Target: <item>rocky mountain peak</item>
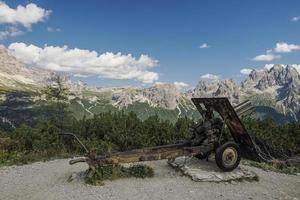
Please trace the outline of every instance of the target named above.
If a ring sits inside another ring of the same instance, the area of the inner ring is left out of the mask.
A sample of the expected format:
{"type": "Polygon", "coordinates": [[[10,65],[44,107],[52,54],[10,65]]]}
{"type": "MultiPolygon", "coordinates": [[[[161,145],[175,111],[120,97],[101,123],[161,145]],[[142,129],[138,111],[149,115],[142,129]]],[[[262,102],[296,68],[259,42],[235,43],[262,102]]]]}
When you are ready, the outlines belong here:
{"type": "Polygon", "coordinates": [[[20,88],[28,87],[25,85],[35,85],[39,84],[44,81],[45,77],[49,76],[49,72],[47,71],[34,68],[30,68],[26,67],[23,63],[19,62],[16,58],[10,55],[9,54],[6,48],[2,45],[0,45],[0,85],[13,88],[20,88]]]}
{"type": "Polygon", "coordinates": [[[234,103],[238,101],[239,97],[239,87],[234,80],[231,79],[227,80],[223,80],[216,79],[212,80],[200,80],[196,87],[192,90],[188,91],[187,94],[190,98],[193,97],[212,97],[216,96],[221,97],[227,97],[231,100],[230,101],[234,103]]]}
{"type": "Polygon", "coordinates": [[[300,78],[299,73],[296,68],[292,65],[274,65],[269,68],[265,68],[261,70],[253,70],[246,79],[246,80],[242,82],[241,86],[241,90],[247,95],[260,94],[265,94],[270,100],[275,101],[277,105],[284,108],[284,110],[289,111],[296,113],[300,111],[300,104],[299,100],[300,94],[300,78]]]}
{"type": "Polygon", "coordinates": [[[266,68],[261,70],[253,70],[246,79],[242,83],[242,88],[247,89],[255,88],[261,91],[263,91],[273,87],[284,86],[291,84],[294,84],[299,82],[299,74],[297,70],[291,65],[275,65],[269,69],[266,68]]]}
{"type": "Polygon", "coordinates": [[[179,100],[182,96],[178,89],[177,88],[174,84],[155,84],[154,86],[147,88],[122,88],[116,89],[112,91],[112,104],[120,108],[126,107],[131,104],[135,102],[144,102],[150,104],[151,106],[164,108],[167,109],[174,109],[177,107],[179,100]]]}
{"type": "Polygon", "coordinates": [[[147,88],[146,87],[143,91],[143,96],[148,99],[153,103],[157,105],[158,106],[171,109],[175,109],[178,103],[179,99],[181,95],[180,92],[174,84],[155,84],[154,86],[147,88]]]}
{"type": "MultiPolygon", "coordinates": [[[[289,111],[300,114],[300,77],[297,69],[298,65],[270,65],[258,70],[254,69],[240,85],[231,79],[227,80],[215,79],[211,80],[203,79],[199,81],[195,88],[183,93],[182,94],[174,84],[160,83],[147,88],[122,87],[104,88],[91,87],[80,81],[76,82],[67,77],[65,78],[66,85],[70,88],[75,99],[79,101],[84,98],[89,100],[92,106],[97,106],[98,101],[102,105],[110,104],[121,109],[137,103],[145,103],[153,107],[158,107],[172,110],[177,109],[180,113],[194,108],[189,100],[194,97],[228,97],[232,103],[237,103],[244,99],[255,99],[260,102],[266,102],[266,104],[274,107],[278,107],[284,112],[289,111]]],[[[40,88],[47,79],[51,76],[51,72],[26,66],[10,55],[5,47],[0,45],[0,86],[17,89],[25,89],[40,88]]],[[[82,102],[80,105],[83,106],[82,102]]]]}

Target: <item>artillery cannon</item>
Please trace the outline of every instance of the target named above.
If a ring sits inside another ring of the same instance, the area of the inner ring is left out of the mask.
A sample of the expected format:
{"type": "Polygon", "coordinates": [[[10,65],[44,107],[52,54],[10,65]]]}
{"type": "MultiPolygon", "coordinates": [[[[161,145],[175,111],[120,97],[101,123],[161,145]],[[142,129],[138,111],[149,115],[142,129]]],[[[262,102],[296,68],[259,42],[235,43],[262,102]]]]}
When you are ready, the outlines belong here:
{"type": "Polygon", "coordinates": [[[64,135],[72,135],[81,145],[87,151],[85,157],[71,160],[69,164],[74,164],[80,162],[86,162],[89,166],[90,170],[89,170],[92,175],[97,166],[101,166],[112,165],[120,163],[128,163],[144,161],[159,160],[166,159],[171,163],[176,157],[185,156],[194,156],[200,159],[206,158],[214,151],[216,163],[221,170],[226,171],[233,171],[239,164],[241,156],[253,160],[258,161],[260,160],[254,144],[241,121],[241,118],[249,115],[254,112],[255,108],[252,106],[250,101],[243,102],[233,107],[227,98],[192,98],[192,101],[201,115],[202,119],[199,123],[197,123],[190,129],[191,133],[191,139],[180,143],[175,144],[150,147],[121,152],[117,152],[107,153],[103,155],[96,155],[89,151],[77,137],[71,133],[64,133],[64,135]],[[230,134],[225,135],[228,130],[230,134]]]}

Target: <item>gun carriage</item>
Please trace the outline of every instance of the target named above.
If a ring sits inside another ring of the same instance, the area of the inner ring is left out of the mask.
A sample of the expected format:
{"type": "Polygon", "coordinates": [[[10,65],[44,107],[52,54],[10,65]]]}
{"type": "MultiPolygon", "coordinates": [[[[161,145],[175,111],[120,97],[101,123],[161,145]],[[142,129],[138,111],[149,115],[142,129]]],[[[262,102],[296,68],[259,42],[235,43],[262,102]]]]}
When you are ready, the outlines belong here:
{"type": "Polygon", "coordinates": [[[255,110],[250,101],[245,101],[233,107],[227,98],[192,98],[192,101],[201,115],[201,120],[190,128],[191,136],[189,140],[175,144],[150,147],[121,152],[113,152],[102,155],[96,155],[88,150],[80,140],[73,133],[64,133],[64,135],[71,135],[82,145],[86,152],[85,157],[71,160],[69,164],[74,164],[80,162],[86,162],[89,166],[91,174],[97,166],[114,165],[114,164],[167,159],[171,163],[176,157],[185,156],[194,156],[200,159],[207,159],[211,153],[215,153],[215,160],[218,167],[224,171],[232,171],[239,165],[241,157],[257,161],[261,160],[260,159],[253,142],[250,136],[247,132],[241,120],[242,117],[248,116],[254,112],[255,110]]]}

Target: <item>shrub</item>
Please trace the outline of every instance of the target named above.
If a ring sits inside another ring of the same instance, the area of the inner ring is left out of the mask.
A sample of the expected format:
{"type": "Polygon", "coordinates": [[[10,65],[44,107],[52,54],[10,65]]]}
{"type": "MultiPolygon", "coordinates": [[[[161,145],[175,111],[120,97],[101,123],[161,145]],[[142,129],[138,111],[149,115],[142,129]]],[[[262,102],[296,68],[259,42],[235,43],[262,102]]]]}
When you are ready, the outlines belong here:
{"type": "Polygon", "coordinates": [[[112,180],[120,178],[125,178],[133,177],[140,178],[153,177],[154,173],[153,169],[151,167],[144,165],[134,165],[129,167],[125,167],[120,165],[110,165],[106,166],[97,167],[93,176],[87,178],[86,183],[93,185],[103,185],[103,181],[108,180],[112,180]]]}

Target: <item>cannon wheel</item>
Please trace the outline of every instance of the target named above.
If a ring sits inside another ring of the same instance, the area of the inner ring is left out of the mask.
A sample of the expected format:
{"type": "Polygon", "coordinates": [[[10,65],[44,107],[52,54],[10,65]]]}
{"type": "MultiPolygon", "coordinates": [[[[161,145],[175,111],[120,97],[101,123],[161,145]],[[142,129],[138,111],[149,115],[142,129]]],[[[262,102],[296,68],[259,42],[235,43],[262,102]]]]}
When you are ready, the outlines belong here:
{"type": "Polygon", "coordinates": [[[236,143],[232,142],[227,142],[223,144],[216,149],[215,158],[217,166],[222,170],[228,172],[233,170],[239,165],[241,157],[240,149],[238,145],[236,143]]]}

